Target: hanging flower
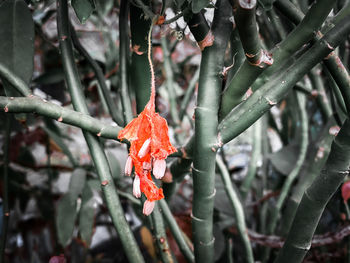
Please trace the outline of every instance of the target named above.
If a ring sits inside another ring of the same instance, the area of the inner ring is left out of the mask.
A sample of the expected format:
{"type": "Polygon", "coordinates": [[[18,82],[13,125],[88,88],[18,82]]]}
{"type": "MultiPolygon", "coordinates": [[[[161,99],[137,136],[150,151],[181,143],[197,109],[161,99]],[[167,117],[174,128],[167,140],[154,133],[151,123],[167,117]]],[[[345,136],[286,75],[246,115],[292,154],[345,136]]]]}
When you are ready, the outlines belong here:
{"type": "Polygon", "coordinates": [[[125,174],[130,176],[134,166],[135,168],[135,176],[133,186],[133,195],[137,198],[141,198],[142,191],[148,199],[144,202],[143,213],[148,216],[153,211],[156,201],[164,198],[163,191],[160,187],[159,189],[152,180],[151,173],[152,171],[155,178],[160,179],[163,177],[166,169],[166,164],[165,160],[169,154],[176,152],[176,148],[172,146],[169,139],[167,121],[155,112],[155,78],[152,60],[151,59],[151,42],[152,30],[153,24],[157,21],[153,21],[148,36],[148,58],[151,74],[151,92],[150,99],[144,109],[137,118],[133,119],[124,129],[119,132],[118,137],[119,140],[127,139],[131,144],[128,157],[125,168],[125,174]]]}
{"type": "Polygon", "coordinates": [[[152,180],[151,171],[152,171],[155,178],[160,179],[164,176],[166,165],[165,159],[166,159],[168,155],[176,151],[176,149],[170,142],[168,134],[168,128],[166,120],[157,113],[155,112],[154,97],[153,95],[143,111],[139,115],[139,116],[131,121],[124,129],[119,132],[118,139],[122,140],[125,139],[129,140],[131,144],[129,155],[126,163],[125,170],[125,175],[131,175],[132,169],[135,166],[135,177],[133,185],[133,193],[135,197],[139,198],[142,191],[148,199],[144,204],[143,213],[148,215],[153,211],[154,205],[154,201],[164,198],[163,192],[161,188],[158,188],[152,180]]]}

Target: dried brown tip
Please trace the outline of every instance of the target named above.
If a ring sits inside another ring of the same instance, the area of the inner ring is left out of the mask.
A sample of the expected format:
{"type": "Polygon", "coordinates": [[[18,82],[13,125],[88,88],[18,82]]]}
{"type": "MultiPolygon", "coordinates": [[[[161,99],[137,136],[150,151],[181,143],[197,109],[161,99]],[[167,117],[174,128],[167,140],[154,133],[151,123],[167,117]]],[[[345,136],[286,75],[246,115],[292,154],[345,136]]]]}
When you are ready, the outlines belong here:
{"type": "Polygon", "coordinates": [[[132,51],[136,53],[137,55],[141,55],[145,53],[139,50],[140,49],[140,45],[135,45],[132,47],[132,51]]]}
{"type": "Polygon", "coordinates": [[[201,51],[203,51],[205,47],[208,47],[213,45],[214,40],[214,36],[211,31],[209,31],[203,40],[198,42],[198,46],[199,45],[201,51]]]}

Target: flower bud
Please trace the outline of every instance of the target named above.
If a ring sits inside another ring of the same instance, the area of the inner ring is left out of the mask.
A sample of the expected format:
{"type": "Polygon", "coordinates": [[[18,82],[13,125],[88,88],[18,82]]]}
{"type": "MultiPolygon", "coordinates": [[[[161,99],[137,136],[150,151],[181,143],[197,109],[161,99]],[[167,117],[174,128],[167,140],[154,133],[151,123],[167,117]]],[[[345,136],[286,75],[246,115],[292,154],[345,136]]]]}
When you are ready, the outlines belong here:
{"type": "Polygon", "coordinates": [[[153,164],[153,176],[154,174],[155,178],[160,179],[164,176],[166,168],[166,161],[164,160],[155,160],[153,164]]]}
{"type": "Polygon", "coordinates": [[[128,156],[125,167],[125,175],[130,176],[132,171],[133,165],[132,158],[129,156],[128,156]]]}
{"type": "Polygon", "coordinates": [[[135,175],[135,177],[133,183],[133,194],[136,198],[140,198],[141,196],[140,181],[140,179],[138,175],[135,175]]]}
{"type": "Polygon", "coordinates": [[[139,149],[138,157],[141,158],[145,157],[149,151],[150,150],[150,146],[151,140],[149,137],[143,144],[140,150],[139,149]]]}
{"type": "Polygon", "coordinates": [[[144,203],[143,210],[143,214],[147,216],[151,214],[155,206],[155,202],[153,201],[151,202],[147,200],[144,203]]]}

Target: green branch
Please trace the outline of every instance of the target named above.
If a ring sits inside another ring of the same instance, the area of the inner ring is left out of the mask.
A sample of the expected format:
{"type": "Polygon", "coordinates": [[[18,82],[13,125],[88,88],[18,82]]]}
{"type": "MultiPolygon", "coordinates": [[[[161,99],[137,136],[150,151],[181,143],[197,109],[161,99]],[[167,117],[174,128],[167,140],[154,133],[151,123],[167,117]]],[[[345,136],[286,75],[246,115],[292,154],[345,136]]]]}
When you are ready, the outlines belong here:
{"type": "Polygon", "coordinates": [[[0,97],[0,106],[5,112],[12,113],[33,113],[48,117],[56,120],[60,122],[75,126],[99,136],[106,138],[111,139],[117,140],[117,136],[121,128],[116,126],[107,125],[100,121],[86,114],[81,113],[73,110],[67,109],[56,104],[52,103],[40,98],[35,96],[25,97],[0,97]]]}
{"type": "Polygon", "coordinates": [[[174,84],[174,75],[173,70],[171,64],[171,59],[166,37],[165,36],[161,38],[161,44],[163,52],[164,61],[163,64],[165,72],[166,78],[166,84],[170,106],[170,112],[172,119],[175,124],[179,124],[180,123],[180,119],[177,107],[176,94],[174,84]]]}
{"type": "Polygon", "coordinates": [[[225,190],[233,210],[238,233],[243,243],[244,250],[245,256],[245,262],[254,263],[254,258],[252,249],[248,235],[247,228],[245,222],[244,210],[236,192],[234,190],[228,170],[221,157],[218,154],[216,157],[216,163],[218,167],[220,172],[221,178],[225,187],[225,190]]]}
{"type": "Polygon", "coordinates": [[[303,196],[294,218],[293,223],[283,247],[280,252],[275,262],[278,263],[297,263],[302,261],[311,246],[311,241],[322,214],[328,202],[343,181],[345,176],[349,174],[350,158],[350,123],[347,118],[341,129],[331,146],[331,151],[327,161],[320,175],[315,179],[310,187],[308,187],[303,196]]]}
{"type": "Polygon", "coordinates": [[[131,79],[132,88],[135,92],[137,112],[138,113],[142,112],[149,99],[151,92],[151,75],[147,55],[148,43],[147,39],[151,24],[152,20],[145,20],[142,16],[143,10],[131,4],[130,9],[130,25],[132,45],[131,68],[133,75],[131,79]]]}
{"type": "Polygon", "coordinates": [[[184,237],[184,233],[182,231],[179,227],[168,206],[167,202],[163,199],[158,202],[158,203],[162,211],[164,217],[167,223],[176,242],[180,250],[185,258],[188,262],[194,262],[194,255],[184,237]]]}
{"type": "Polygon", "coordinates": [[[262,135],[262,120],[258,120],[252,127],[253,131],[253,147],[247,173],[240,187],[241,195],[243,200],[244,200],[249,192],[252,183],[256,175],[258,163],[261,157],[262,149],[261,137],[262,135]]]}
{"type": "Polygon", "coordinates": [[[213,45],[205,48],[202,53],[202,57],[200,71],[197,106],[195,110],[195,141],[193,165],[192,171],[193,177],[193,194],[192,227],[196,262],[206,262],[210,263],[214,261],[213,213],[215,192],[215,161],[216,151],[214,147],[218,144],[217,137],[218,113],[221,84],[220,74],[224,65],[224,55],[229,38],[232,25],[229,19],[231,15],[229,6],[227,1],[219,0],[216,5],[212,27],[212,31],[215,39],[213,45]]]}
{"type": "Polygon", "coordinates": [[[120,45],[119,52],[120,50],[120,86],[122,107],[123,109],[124,125],[127,125],[133,118],[131,103],[128,86],[128,72],[129,64],[128,66],[129,60],[128,62],[129,55],[130,43],[128,32],[128,23],[129,5],[128,0],[121,0],[120,8],[119,23],[120,45]]]}
{"type": "Polygon", "coordinates": [[[293,183],[299,174],[303,163],[305,159],[308,145],[309,141],[308,134],[308,119],[306,109],[306,102],[305,95],[301,93],[297,93],[298,110],[300,115],[300,140],[301,138],[299,153],[297,161],[293,169],[287,177],[284,183],[279,196],[277,202],[272,211],[269,224],[267,230],[268,234],[272,234],[275,231],[282,207],[289,193],[289,191],[293,183]]]}
{"type": "Polygon", "coordinates": [[[330,120],[325,126],[316,140],[311,144],[309,144],[309,148],[307,154],[307,159],[304,163],[299,177],[300,178],[295,186],[290,198],[287,203],[284,211],[282,220],[281,221],[282,225],[281,230],[282,234],[288,233],[293,219],[298,206],[306,189],[319,174],[326,161],[329,154],[330,148],[332,142],[335,137],[335,133],[330,133],[329,129],[334,125],[334,120],[330,120]]]}

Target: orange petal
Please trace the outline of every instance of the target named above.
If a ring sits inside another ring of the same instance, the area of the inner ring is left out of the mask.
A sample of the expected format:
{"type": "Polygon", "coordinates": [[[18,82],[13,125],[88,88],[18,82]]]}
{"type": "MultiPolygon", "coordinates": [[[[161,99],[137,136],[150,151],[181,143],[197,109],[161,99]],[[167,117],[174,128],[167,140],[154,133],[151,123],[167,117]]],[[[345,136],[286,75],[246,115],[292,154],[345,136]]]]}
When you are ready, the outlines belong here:
{"type": "Polygon", "coordinates": [[[152,180],[149,179],[145,176],[140,176],[141,185],[140,183],[141,190],[146,196],[149,201],[155,201],[164,198],[163,191],[162,189],[157,187],[152,180]]]}
{"type": "Polygon", "coordinates": [[[170,142],[170,140],[168,134],[168,126],[166,120],[160,116],[156,113],[154,113],[152,117],[151,126],[152,139],[151,146],[151,155],[154,159],[158,159],[158,160],[167,158],[167,156],[177,151],[175,147],[174,148],[170,142]]]}

